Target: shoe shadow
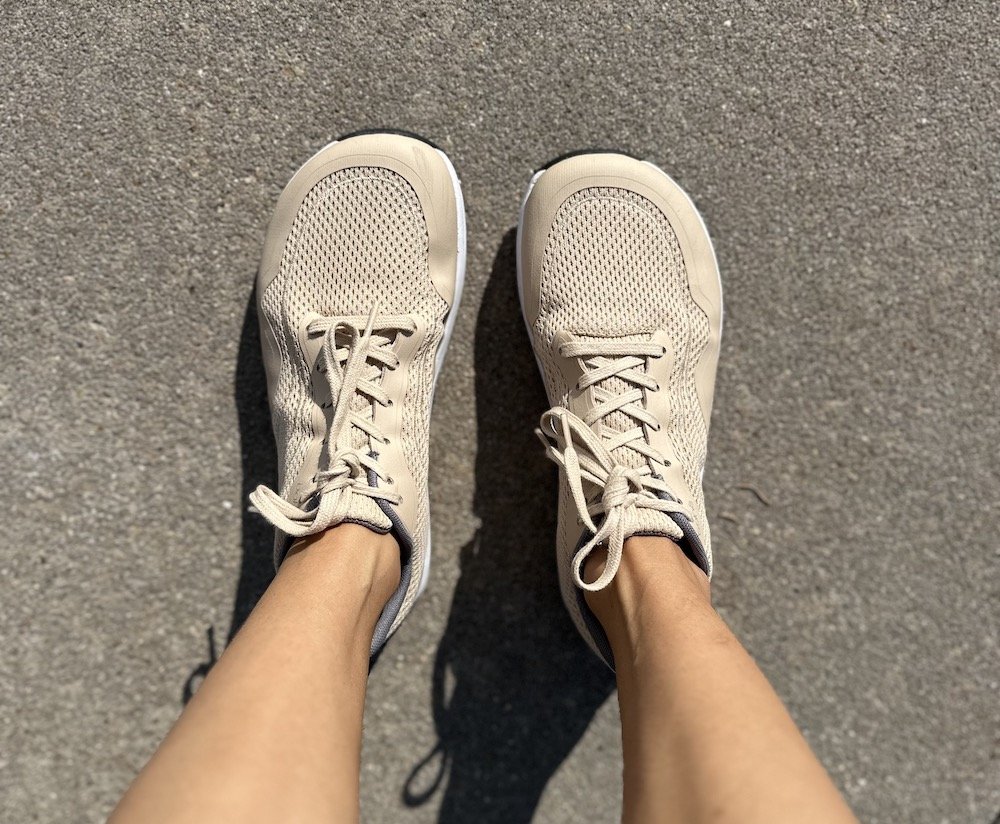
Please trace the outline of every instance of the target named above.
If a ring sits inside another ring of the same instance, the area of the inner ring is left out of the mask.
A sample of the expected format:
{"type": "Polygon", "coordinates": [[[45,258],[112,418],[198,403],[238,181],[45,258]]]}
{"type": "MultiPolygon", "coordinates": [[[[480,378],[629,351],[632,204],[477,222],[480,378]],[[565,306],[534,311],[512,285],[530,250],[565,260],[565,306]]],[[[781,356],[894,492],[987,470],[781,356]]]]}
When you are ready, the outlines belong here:
{"type": "MultiPolygon", "coordinates": [[[[223,647],[227,646],[247,618],[273,577],[273,531],[265,521],[249,511],[247,502],[250,492],[262,483],[273,484],[277,476],[277,463],[266,388],[266,379],[261,351],[255,293],[251,293],[244,316],[237,356],[234,393],[240,437],[242,478],[241,494],[238,505],[241,511],[242,551],[241,568],[234,598],[228,636],[223,647]]],[[[183,686],[182,699],[186,705],[217,659],[215,629],[213,625],[207,629],[207,659],[194,668],[183,686]]]]}
{"type": "Polygon", "coordinates": [[[438,743],[412,770],[403,792],[403,801],[412,808],[426,802],[445,783],[439,818],[441,824],[529,823],[548,781],[582,736],[595,713],[615,688],[612,673],[588,650],[572,624],[560,598],[554,558],[556,519],[556,475],[532,432],[547,401],[520,315],[515,272],[515,231],[508,231],[496,255],[475,327],[475,368],[478,448],[474,508],[482,523],[472,540],[461,549],[460,576],[434,666],[432,700],[438,743]]]}

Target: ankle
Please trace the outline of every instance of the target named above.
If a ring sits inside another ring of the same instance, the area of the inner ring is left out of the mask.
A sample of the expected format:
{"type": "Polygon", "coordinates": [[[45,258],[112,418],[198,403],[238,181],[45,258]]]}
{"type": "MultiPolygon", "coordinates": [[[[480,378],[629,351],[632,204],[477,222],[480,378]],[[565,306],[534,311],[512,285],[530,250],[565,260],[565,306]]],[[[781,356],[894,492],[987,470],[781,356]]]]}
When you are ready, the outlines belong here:
{"type": "Polygon", "coordinates": [[[314,589],[320,597],[329,597],[355,604],[364,622],[374,624],[388,600],[399,586],[401,573],[399,545],[392,535],[377,533],[363,526],[348,523],[339,525],[318,534],[299,539],[293,543],[279,570],[278,577],[314,589]]]}
{"type": "MultiPolygon", "coordinates": [[[[586,602],[603,626],[613,647],[635,646],[645,625],[653,621],[675,622],[681,617],[712,612],[709,581],[706,575],[688,559],[674,542],[663,537],[635,536],[626,541],[620,566],[614,578],[605,589],[585,594],[586,602]]],[[[605,557],[595,552],[585,567],[585,580],[594,580],[603,569],[605,557]]]]}

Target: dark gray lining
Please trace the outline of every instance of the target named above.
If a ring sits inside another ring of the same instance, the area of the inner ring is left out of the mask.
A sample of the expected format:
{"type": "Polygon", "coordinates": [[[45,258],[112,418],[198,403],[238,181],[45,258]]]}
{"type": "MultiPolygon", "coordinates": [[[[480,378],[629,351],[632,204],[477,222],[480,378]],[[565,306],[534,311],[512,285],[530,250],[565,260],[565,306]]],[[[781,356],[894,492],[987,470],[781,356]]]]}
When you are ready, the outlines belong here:
{"type": "MultiPolygon", "coordinates": [[[[412,577],[413,540],[392,505],[380,498],[376,499],[378,505],[389,519],[392,525],[392,532],[398,543],[400,551],[401,577],[400,584],[383,609],[375,628],[370,650],[370,657],[373,661],[388,639],[391,627],[399,612],[412,577]]],[[[377,489],[379,478],[369,469],[369,484],[377,489]]]]}

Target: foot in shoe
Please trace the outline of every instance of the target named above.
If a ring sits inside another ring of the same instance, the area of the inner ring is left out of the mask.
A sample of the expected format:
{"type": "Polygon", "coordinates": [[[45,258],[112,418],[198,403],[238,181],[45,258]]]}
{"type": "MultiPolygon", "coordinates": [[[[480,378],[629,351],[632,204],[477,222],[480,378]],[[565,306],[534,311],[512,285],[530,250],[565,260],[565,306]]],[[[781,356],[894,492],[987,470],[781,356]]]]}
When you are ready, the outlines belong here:
{"type": "Polygon", "coordinates": [[[454,321],[464,276],[465,238],[463,203],[457,175],[445,154],[422,140],[392,132],[355,135],[325,147],[299,170],[282,193],[268,231],[256,288],[263,352],[280,469],[277,490],[261,486],[250,495],[253,506],[276,528],[275,564],[280,566],[293,538],[315,534],[342,523],[358,523],[380,533],[392,533],[401,549],[401,581],[379,618],[371,648],[373,656],[402,621],[426,582],[430,551],[430,528],[427,489],[429,420],[434,388],[454,321]]]}
{"type": "Polygon", "coordinates": [[[562,160],[535,175],[525,195],[518,235],[518,280],[523,314],[552,408],[543,415],[538,433],[550,458],[561,466],[557,550],[562,596],[581,633],[596,652],[614,666],[606,636],[584,600],[583,590],[600,590],[616,575],[626,539],[635,534],[671,538],[707,576],[712,570],[710,538],[701,487],[721,330],[721,289],[711,241],[697,211],[682,189],[655,165],[615,153],[585,153],[562,160]],[[583,579],[586,558],[599,546],[607,548],[607,562],[596,581],[583,579]]]}

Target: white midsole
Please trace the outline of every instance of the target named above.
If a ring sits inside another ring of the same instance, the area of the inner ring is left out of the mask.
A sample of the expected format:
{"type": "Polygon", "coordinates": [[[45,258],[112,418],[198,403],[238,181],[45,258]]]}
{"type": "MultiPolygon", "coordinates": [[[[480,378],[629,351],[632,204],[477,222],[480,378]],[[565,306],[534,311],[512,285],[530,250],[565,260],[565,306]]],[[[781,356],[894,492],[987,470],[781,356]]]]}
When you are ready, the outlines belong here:
{"type": "MultiPolygon", "coordinates": [[[[451,161],[443,151],[436,149],[444,161],[451,177],[454,193],[456,198],[457,230],[458,237],[456,263],[456,281],[453,301],[445,321],[444,334],[437,353],[428,414],[432,411],[437,382],[456,322],[460,302],[464,286],[467,250],[467,241],[464,200],[458,175],[451,161]]],[[[420,580],[414,597],[419,597],[426,587],[429,577],[431,557],[431,535],[430,518],[428,517],[424,543],[425,551],[420,580]]]]}

